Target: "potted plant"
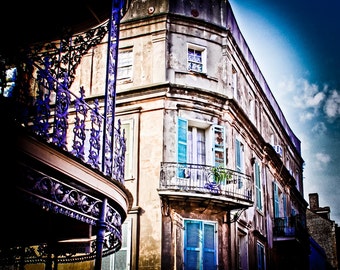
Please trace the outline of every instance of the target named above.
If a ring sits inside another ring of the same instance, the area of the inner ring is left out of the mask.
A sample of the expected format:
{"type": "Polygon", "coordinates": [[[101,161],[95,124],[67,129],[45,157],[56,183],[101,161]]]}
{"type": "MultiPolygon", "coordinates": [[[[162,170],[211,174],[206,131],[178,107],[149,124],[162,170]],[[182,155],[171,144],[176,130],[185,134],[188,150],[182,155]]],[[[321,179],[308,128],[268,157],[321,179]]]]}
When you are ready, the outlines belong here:
{"type": "Polygon", "coordinates": [[[214,182],[217,184],[226,184],[230,183],[232,176],[230,172],[226,170],[227,169],[221,166],[216,166],[218,167],[212,167],[212,171],[211,169],[214,178],[214,182]]]}

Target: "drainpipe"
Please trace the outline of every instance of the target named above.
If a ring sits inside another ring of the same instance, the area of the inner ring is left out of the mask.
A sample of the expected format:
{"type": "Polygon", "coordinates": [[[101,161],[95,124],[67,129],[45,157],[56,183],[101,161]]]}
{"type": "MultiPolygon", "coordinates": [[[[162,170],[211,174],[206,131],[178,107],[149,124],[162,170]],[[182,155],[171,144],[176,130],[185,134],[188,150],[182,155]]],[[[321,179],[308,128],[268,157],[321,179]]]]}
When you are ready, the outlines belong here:
{"type": "Polygon", "coordinates": [[[228,255],[227,253],[228,259],[228,266],[227,264],[228,269],[233,269],[231,268],[232,264],[231,261],[232,257],[231,252],[232,251],[231,244],[231,218],[230,214],[231,216],[231,212],[229,209],[227,212],[227,218],[228,234],[228,255]]]}

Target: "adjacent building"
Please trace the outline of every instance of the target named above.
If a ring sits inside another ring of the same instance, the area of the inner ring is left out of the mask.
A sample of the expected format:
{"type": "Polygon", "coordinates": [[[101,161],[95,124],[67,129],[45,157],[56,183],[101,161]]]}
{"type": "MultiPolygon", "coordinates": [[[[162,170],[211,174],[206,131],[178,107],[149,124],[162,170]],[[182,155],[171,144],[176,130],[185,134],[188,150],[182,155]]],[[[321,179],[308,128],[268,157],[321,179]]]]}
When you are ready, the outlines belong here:
{"type": "Polygon", "coordinates": [[[324,258],[324,263],[325,267],[322,269],[338,269],[338,259],[337,252],[338,254],[337,240],[338,226],[335,221],[330,219],[330,209],[328,206],[324,207],[320,207],[319,202],[319,198],[318,193],[309,193],[309,207],[306,212],[307,224],[308,231],[310,235],[320,246],[323,250],[325,259],[324,258]]]}

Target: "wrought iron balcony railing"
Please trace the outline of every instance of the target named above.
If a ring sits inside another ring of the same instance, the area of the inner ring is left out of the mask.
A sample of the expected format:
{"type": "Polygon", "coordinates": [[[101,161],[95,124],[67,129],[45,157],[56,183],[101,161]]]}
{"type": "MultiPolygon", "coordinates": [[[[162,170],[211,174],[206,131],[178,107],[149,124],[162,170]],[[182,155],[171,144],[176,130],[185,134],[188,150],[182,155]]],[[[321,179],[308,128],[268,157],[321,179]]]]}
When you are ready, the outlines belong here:
{"type": "Polygon", "coordinates": [[[63,79],[56,79],[47,67],[43,70],[38,68],[36,81],[37,87],[36,94],[32,94],[29,89],[24,87],[20,88],[20,81],[16,82],[16,86],[10,96],[6,96],[4,91],[1,92],[1,106],[7,106],[11,112],[9,112],[10,117],[21,127],[29,131],[35,136],[59,149],[70,153],[80,161],[85,163],[107,176],[124,184],[125,137],[121,129],[120,121],[115,126],[112,117],[108,118],[103,115],[103,110],[100,106],[98,99],[85,100],[85,91],[82,86],[79,90],[79,95],[70,91],[68,78],[67,74],[63,79]]]}
{"type": "Polygon", "coordinates": [[[166,162],[161,163],[160,190],[187,191],[185,192],[212,194],[237,199],[241,199],[247,201],[252,201],[253,187],[251,180],[249,176],[239,172],[225,168],[204,165],[184,163],[166,162]]]}
{"type": "Polygon", "coordinates": [[[305,239],[307,242],[308,236],[308,234],[306,226],[304,226],[302,221],[299,215],[295,215],[295,216],[280,217],[276,217],[274,220],[274,226],[273,231],[274,237],[293,237],[299,239],[305,239]]]}

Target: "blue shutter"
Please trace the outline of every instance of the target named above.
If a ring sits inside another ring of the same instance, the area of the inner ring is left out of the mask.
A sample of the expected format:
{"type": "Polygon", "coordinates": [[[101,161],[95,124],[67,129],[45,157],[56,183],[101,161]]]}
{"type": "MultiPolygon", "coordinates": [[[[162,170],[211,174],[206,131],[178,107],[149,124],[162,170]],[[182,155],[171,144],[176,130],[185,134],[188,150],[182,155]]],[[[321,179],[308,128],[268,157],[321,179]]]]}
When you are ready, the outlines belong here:
{"type": "Polygon", "coordinates": [[[274,182],[273,182],[274,204],[274,217],[279,217],[279,200],[278,187],[276,183],[274,182]]]}
{"type": "Polygon", "coordinates": [[[215,249],[216,245],[215,240],[216,242],[215,233],[215,225],[213,224],[204,224],[204,235],[203,256],[203,269],[216,269],[216,251],[215,249]]]}
{"type": "Polygon", "coordinates": [[[262,210],[262,191],[261,186],[260,169],[259,165],[256,161],[255,166],[255,176],[256,194],[256,205],[259,210],[262,210]]]}
{"type": "Polygon", "coordinates": [[[241,144],[239,140],[236,140],[236,170],[239,172],[241,172],[241,144]]]}
{"type": "Polygon", "coordinates": [[[288,226],[288,222],[287,209],[287,195],[285,194],[283,194],[283,209],[284,221],[284,225],[285,227],[288,226]]]}
{"type": "Polygon", "coordinates": [[[216,249],[216,225],[210,222],[206,222],[195,220],[185,220],[184,223],[185,228],[184,241],[184,270],[208,270],[217,268],[216,249]]]}
{"type": "Polygon", "coordinates": [[[201,222],[197,221],[193,221],[191,220],[189,221],[185,221],[185,234],[184,253],[185,259],[184,257],[185,270],[196,270],[201,269],[201,254],[200,252],[202,244],[201,243],[201,222]]]}
{"type": "Polygon", "coordinates": [[[258,243],[257,246],[257,262],[258,266],[257,269],[259,270],[263,270],[265,269],[264,254],[264,246],[258,243]]]}
{"type": "Polygon", "coordinates": [[[187,141],[188,125],[188,121],[184,119],[178,118],[178,162],[181,163],[186,163],[187,161],[187,141]]]}
{"type": "Polygon", "coordinates": [[[214,159],[213,163],[216,167],[220,166],[225,167],[226,160],[225,145],[225,130],[223,126],[214,125],[213,128],[213,149],[214,153],[213,157],[214,159]]]}
{"type": "MultiPolygon", "coordinates": [[[[238,140],[236,140],[236,169],[238,172],[242,172],[242,156],[243,156],[241,152],[242,151],[241,146],[241,142],[238,140]]],[[[238,188],[241,189],[243,185],[241,177],[238,177],[237,184],[238,184],[238,188]]]]}
{"type": "MultiPolygon", "coordinates": [[[[178,118],[178,147],[177,151],[178,157],[178,163],[187,163],[187,145],[188,125],[188,121],[184,119],[178,118]]],[[[185,177],[185,166],[180,166],[178,167],[178,171],[177,173],[178,177],[183,178],[185,177]]]]}

